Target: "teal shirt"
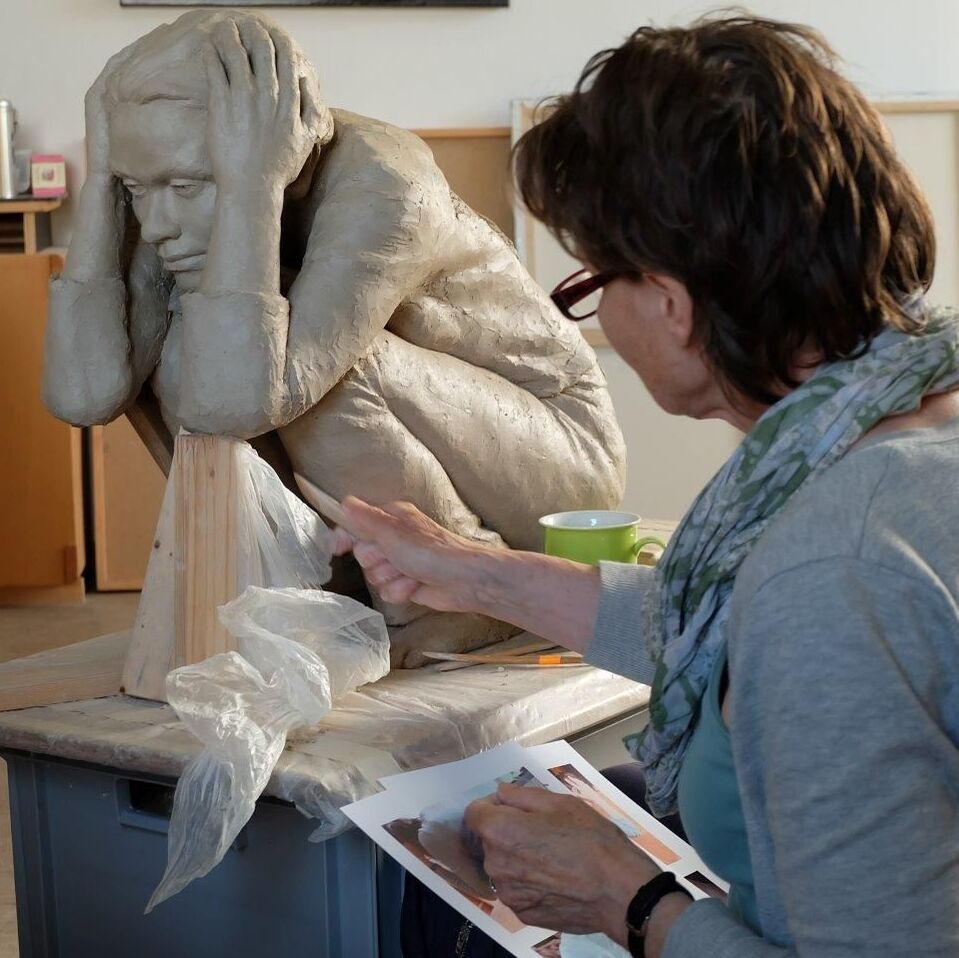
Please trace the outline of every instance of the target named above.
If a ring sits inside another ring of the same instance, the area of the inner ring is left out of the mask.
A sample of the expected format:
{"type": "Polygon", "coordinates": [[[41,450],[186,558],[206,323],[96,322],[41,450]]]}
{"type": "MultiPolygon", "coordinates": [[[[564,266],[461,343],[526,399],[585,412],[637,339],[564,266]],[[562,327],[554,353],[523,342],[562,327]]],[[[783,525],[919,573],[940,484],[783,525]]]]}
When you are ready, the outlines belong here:
{"type": "Polygon", "coordinates": [[[678,801],[680,817],[690,842],[706,865],[719,876],[730,883],[728,906],[738,918],[758,933],[760,929],[754,883],[741,798],[735,772],[729,732],[721,713],[721,692],[727,657],[725,647],[713,667],[702,703],[700,715],[682,766],[678,782],[678,801]]]}

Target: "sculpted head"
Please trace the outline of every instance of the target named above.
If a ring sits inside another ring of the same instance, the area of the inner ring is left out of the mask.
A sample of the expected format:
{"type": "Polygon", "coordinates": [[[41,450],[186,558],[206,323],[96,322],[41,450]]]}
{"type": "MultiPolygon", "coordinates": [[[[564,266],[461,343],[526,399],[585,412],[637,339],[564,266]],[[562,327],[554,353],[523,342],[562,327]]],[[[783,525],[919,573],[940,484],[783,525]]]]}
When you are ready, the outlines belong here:
{"type": "MultiPolygon", "coordinates": [[[[216,189],[207,143],[208,82],[202,55],[215,28],[225,20],[233,20],[242,31],[243,25],[255,22],[279,32],[279,26],[261,15],[248,12],[199,10],[186,13],[172,23],[162,25],[135,42],[130,55],[108,79],[103,103],[108,114],[110,170],[122,181],[130,196],[143,240],[155,246],[164,265],[184,291],[197,288],[211,235],[216,189]]],[[[317,91],[319,86],[312,66],[294,42],[297,76],[317,91]]],[[[323,146],[333,135],[332,116],[316,95],[322,114],[317,144],[323,146]]]]}

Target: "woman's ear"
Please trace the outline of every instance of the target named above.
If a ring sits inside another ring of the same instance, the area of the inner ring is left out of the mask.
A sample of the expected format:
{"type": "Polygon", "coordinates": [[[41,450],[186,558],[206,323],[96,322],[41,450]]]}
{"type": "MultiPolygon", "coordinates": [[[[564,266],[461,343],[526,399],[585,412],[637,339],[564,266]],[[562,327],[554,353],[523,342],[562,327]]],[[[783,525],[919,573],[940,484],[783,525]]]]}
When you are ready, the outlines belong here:
{"type": "Polygon", "coordinates": [[[686,348],[694,343],[694,330],[693,303],[687,288],[682,282],[669,275],[657,273],[648,273],[643,276],[654,289],[659,313],[665,329],[674,339],[677,345],[686,348]]]}

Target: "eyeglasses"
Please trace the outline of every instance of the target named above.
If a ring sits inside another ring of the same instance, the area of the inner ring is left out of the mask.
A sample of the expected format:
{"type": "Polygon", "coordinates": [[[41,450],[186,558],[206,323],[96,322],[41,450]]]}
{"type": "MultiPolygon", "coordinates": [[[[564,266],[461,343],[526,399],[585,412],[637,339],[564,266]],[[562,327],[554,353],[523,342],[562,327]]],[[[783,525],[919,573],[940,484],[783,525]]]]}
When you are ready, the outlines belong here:
{"type": "Polygon", "coordinates": [[[602,288],[623,274],[613,271],[593,274],[587,269],[581,269],[561,282],[551,294],[552,301],[567,319],[578,322],[596,315],[602,288]]]}

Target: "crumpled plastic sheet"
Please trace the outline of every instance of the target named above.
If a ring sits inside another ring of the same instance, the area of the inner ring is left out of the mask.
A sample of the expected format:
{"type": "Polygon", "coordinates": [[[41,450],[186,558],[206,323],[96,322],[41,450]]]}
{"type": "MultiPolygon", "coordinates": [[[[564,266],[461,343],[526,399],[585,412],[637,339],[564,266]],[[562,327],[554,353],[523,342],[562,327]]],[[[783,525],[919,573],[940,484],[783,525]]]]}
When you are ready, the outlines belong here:
{"type": "Polygon", "coordinates": [[[169,830],[167,869],[146,907],[147,912],[216,866],[251,816],[293,729],[317,725],[330,710],[334,701],[363,684],[374,682],[389,672],[389,638],[382,615],[351,599],[309,587],[330,576],[330,533],[316,515],[285,489],[273,470],[246,445],[246,469],[241,471],[238,550],[247,567],[244,580],[265,582],[269,587],[251,585],[236,599],[218,608],[218,618],[236,640],[236,651],[218,654],[200,663],[175,669],[167,677],[167,699],[183,723],[206,747],[183,771],[176,789],[169,830]]]}

